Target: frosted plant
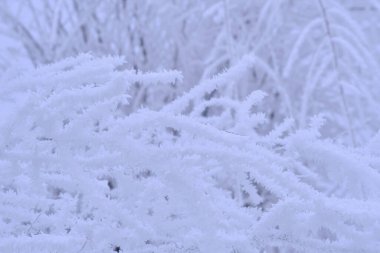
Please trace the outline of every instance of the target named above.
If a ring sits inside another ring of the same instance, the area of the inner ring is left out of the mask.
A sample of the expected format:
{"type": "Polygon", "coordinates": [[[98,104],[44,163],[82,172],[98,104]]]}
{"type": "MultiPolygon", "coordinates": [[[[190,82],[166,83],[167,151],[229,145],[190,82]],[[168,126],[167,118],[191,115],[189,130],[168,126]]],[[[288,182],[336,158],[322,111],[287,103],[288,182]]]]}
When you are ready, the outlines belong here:
{"type": "Polygon", "coordinates": [[[81,1],[77,0],[57,1],[44,0],[38,1],[5,1],[0,2],[0,36],[10,40],[9,45],[0,48],[0,67],[21,66],[14,58],[36,65],[49,63],[85,52],[91,52],[96,56],[113,55],[124,56],[127,62],[123,68],[134,69],[141,71],[159,71],[163,69],[179,69],[183,74],[183,82],[153,88],[137,81],[130,88],[130,104],[123,107],[125,113],[132,113],[143,107],[157,110],[194,86],[235,65],[244,55],[251,54],[256,58],[255,63],[239,82],[208,96],[221,95],[242,101],[255,90],[263,90],[268,96],[258,107],[268,118],[269,124],[261,128],[262,132],[267,132],[287,118],[292,118],[296,126],[304,128],[312,115],[323,113],[327,121],[320,134],[325,137],[330,137],[353,146],[359,146],[368,140],[376,133],[380,120],[377,112],[379,107],[378,101],[379,63],[378,15],[379,5],[376,1],[324,0],[283,0],[273,1],[253,0],[153,1],[123,0],[107,2],[103,1],[81,1]],[[160,96],[151,97],[159,91],[160,96]]]}
{"type": "Polygon", "coordinates": [[[8,99],[9,117],[1,123],[0,184],[0,211],[1,221],[0,248],[2,252],[228,252],[376,252],[379,247],[379,182],[376,137],[366,149],[350,149],[331,141],[320,139],[321,118],[313,118],[309,127],[297,131],[291,118],[268,133],[263,133],[261,126],[269,123],[257,107],[266,95],[256,90],[241,100],[221,92],[243,79],[256,61],[255,55],[248,55],[225,72],[204,81],[182,96],[160,109],[142,109],[133,113],[125,112],[125,105],[132,100],[129,89],[136,81],[148,85],[164,85],[181,81],[182,77],[178,71],[146,73],[124,70],[122,58],[96,58],[86,54],[39,68],[12,79],[2,86],[1,101],[8,99]]]}

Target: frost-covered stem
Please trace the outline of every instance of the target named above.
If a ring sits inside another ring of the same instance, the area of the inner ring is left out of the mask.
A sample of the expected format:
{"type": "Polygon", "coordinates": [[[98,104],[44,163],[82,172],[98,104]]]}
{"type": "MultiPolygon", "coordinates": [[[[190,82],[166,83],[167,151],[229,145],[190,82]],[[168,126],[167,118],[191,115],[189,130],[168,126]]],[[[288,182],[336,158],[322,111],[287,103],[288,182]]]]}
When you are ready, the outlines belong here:
{"type": "MultiPolygon", "coordinates": [[[[229,64],[231,67],[234,63],[235,52],[233,42],[233,38],[231,25],[230,8],[229,4],[229,0],[225,0],[223,1],[224,11],[225,25],[227,33],[228,45],[228,52],[229,64]]],[[[229,88],[231,92],[231,96],[233,97],[237,96],[237,89],[236,85],[232,84],[229,88]]]]}
{"type": "Polygon", "coordinates": [[[228,44],[229,44],[228,47],[230,60],[232,60],[233,54],[234,54],[232,36],[231,20],[230,17],[229,4],[228,0],[224,0],[223,2],[224,6],[224,10],[225,24],[227,30],[228,44]]]}
{"type": "MultiPolygon", "coordinates": [[[[326,10],[322,0],[318,0],[319,5],[322,13],[325,25],[326,31],[330,44],[333,57],[333,62],[335,71],[337,72],[337,76],[339,76],[339,65],[337,53],[335,45],[332,36],[331,28],[330,27],[330,23],[328,19],[326,10]]],[[[339,87],[339,92],[343,109],[345,115],[348,123],[348,127],[347,128],[349,133],[351,137],[352,145],[356,147],[356,143],[352,125],[352,121],[348,111],[348,108],[345,94],[344,89],[341,83],[338,83],[339,87]]]]}

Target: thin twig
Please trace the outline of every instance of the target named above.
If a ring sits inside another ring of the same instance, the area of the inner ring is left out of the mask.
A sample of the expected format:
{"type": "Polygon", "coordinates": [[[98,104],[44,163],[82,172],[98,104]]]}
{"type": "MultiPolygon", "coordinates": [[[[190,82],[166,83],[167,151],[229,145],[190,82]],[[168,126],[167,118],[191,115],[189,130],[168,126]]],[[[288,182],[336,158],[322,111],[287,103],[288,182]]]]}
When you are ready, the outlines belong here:
{"type": "Polygon", "coordinates": [[[29,234],[31,229],[32,229],[34,224],[37,222],[40,217],[42,213],[39,213],[37,217],[35,219],[30,225],[27,231],[27,234],[29,234]]]}
{"type": "Polygon", "coordinates": [[[85,247],[88,241],[88,240],[87,236],[86,239],[82,246],[77,252],[78,253],[82,251],[85,247]]]}
{"type": "MultiPolygon", "coordinates": [[[[323,3],[323,0],[318,0],[320,6],[324,21],[328,38],[330,43],[331,49],[333,56],[334,69],[338,75],[336,76],[339,76],[339,64],[337,51],[334,43],[329,20],[327,16],[327,12],[323,3]]],[[[352,145],[356,147],[356,143],[353,129],[352,125],[352,121],[350,116],[348,110],[347,102],[343,86],[340,82],[338,82],[339,88],[339,92],[344,113],[346,117],[348,124],[348,131],[351,137],[352,145]]]]}

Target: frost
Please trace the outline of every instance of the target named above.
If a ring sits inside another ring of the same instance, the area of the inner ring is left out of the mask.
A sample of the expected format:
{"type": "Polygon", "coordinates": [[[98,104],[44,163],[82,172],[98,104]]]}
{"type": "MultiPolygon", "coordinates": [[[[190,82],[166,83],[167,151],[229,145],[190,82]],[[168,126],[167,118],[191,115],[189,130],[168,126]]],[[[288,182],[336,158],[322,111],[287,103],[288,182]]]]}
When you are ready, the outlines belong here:
{"type": "Polygon", "coordinates": [[[334,1],[134,1],[94,2],[68,1],[15,4],[5,0],[1,5],[0,17],[8,34],[20,42],[19,48],[34,67],[3,67],[7,53],[1,50],[0,127],[0,252],[137,252],[263,253],[330,252],[377,252],[380,247],[380,147],[378,91],[378,53],[374,49],[377,27],[370,26],[365,22],[376,22],[377,2],[334,1]],[[369,15],[368,21],[357,18],[364,13],[369,15]]]}

